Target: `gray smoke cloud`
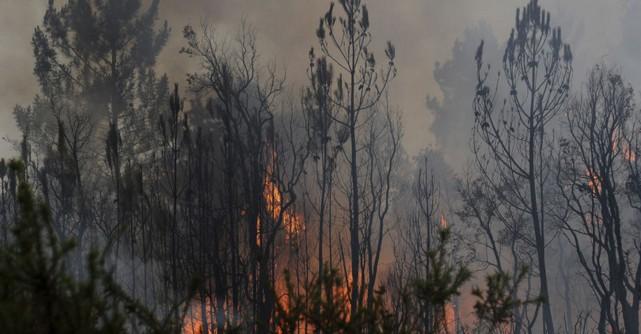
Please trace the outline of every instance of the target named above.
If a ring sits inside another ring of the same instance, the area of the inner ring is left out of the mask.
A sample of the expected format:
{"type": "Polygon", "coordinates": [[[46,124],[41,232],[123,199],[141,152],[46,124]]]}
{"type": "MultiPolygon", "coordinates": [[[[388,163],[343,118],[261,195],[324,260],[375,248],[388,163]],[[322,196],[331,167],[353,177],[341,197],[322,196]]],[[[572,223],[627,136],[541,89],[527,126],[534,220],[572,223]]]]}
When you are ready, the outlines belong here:
{"type": "Polygon", "coordinates": [[[14,139],[19,136],[12,114],[13,108],[16,104],[28,104],[32,99],[36,91],[36,80],[33,75],[33,64],[31,48],[31,37],[34,27],[43,15],[44,1],[30,0],[26,1],[14,0],[0,0],[0,156],[5,157],[12,154],[11,145],[7,141],[8,137],[14,139]]]}
{"type": "MultiPolygon", "coordinates": [[[[501,0],[368,0],[375,43],[372,48],[381,56],[385,41],[391,40],[397,48],[398,76],[393,85],[393,102],[403,111],[406,137],[404,143],[409,153],[414,154],[427,146],[452,150],[467,150],[467,146],[449,145],[448,136],[436,135],[432,128],[435,110],[427,107],[426,97],[431,96],[438,101],[445,96],[433,76],[436,62],[445,63],[452,57],[452,49],[456,41],[464,38],[465,29],[476,29],[483,21],[500,45],[506,39],[513,24],[515,7],[524,5],[527,1],[501,0]]],[[[230,35],[236,31],[242,18],[257,30],[262,62],[274,62],[286,71],[290,90],[297,92],[304,83],[308,49],[315,45],[315,32],[319,17],[324,15],[330,0],[161,0],[161,17],[168,20],[173,30],[170,42],[159,58],[159,70],[168,73],[172,81],[183,82],[185,73],[196,69],[196,65],[177,53],[182,45],[182,27],[187,24],[197,26],[205,19],[222,35],[230,35]]],[[[565,39],[574,47],[576,75],[581,78],[592,64],[606,60],[626,67],[624,73],[632,75],[628,79],[635,83],[641,83],[641,68],[638,64],[641,57],[641,41],[635,36],[640,27],[641,0],[548,0],[540,2],[552,13],[553,23],[563,26],[565,39]],[[627,67],[635,67],[629,73],[627,67]]],[[[12,116],[13,107],[17,104],[28,104],[37,90],[32,71],[33,64],[30,40],[34,28],[41,20],[47,0],[0,0],[0,135],[16,139],[18,135],[12,116]]],[[[456,110],[441,110],[441,125],[459,122],[462,113],[472,114],[458,103],[456,110]]],[[[0,144],[0,156],[11,155],[10,145],[3,140],[0,144]]],[[[460,162],[462,154],[449,154],[455,157],[448,160],[452,165],[460,162]]],[[[473,96],[461,96],[471,102],[473,96]]],[[[447,133],[447,128],[435,132],[447,133]]],[[[480,34],[467,34],[475,37],[480,34]]]]}

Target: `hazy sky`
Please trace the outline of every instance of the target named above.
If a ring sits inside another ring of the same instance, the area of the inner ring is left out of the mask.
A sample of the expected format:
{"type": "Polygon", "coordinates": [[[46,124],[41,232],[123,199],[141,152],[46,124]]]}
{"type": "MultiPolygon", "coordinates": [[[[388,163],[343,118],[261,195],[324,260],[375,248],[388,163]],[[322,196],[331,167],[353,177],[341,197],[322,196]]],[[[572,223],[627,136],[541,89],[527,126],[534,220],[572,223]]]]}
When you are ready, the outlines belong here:
{"type": "MultiPolygon", "coordinates": [[[[429,145],[438,145],[430,132],[431,116],[425,105],[426,95],[439,96],[440,92],[432,76],[434,63],[447,61],[454,43],[467,27],[472,27],[483,21],[489,24],[500,42],[505,40],[514,21],[515,7],[525,5],[525,0],[368,0],[375,43],[374,47],[380,60],[385,41],[390,40],[396,45],[398,76],[393,85],[393,102],[403,110],[406,136],[405,145],[411,154],[429,145]]],[[[198,25],[202,20],[207,20],[223,34],[235,31],[241,18],[254,26],[258,33],[259,45],[263,61],[273,61],[287,72],[289,88],[296,93],[304,81],[308,49],[315,44],[315,27],[329,5],[329,0],[161,0],[161,17],[168,20],[173,30],[170,43],[161,56],[159,62],[160,71],[169,73],[171,81],[183,82],[185,72],[195,68],[178,51],[182,45],[182,27],[186,24],[198,25]]],[[[540,2],[552,13],[553,24],[560,24],[564,29],[564,37],[573,45],[576,62],[577,75],[583,75],[588,66],[611,54],[616,54],[616,59],[627,66],[634,66],[635,75],[641,72],[636,64],[641,55],[630,54],[641,49],[640,40],[633,40],[636,33],[628,35],[631,40],[626,48],[619,48],[622,44],[623,27],[641,27],[638,0],[548,0],[540,2]],[[638,3],[633,7],[629,1],[638,3]]],[[[34,28],[41,20],[47,0],[0,0],[0,135],[16,138],[17,134],[12,115],[13,105],[28,104],[36,92],[30,39],[34,28]]],[[[9,152],[9,145],[3,141],[0,145],[0,155],[6,156],[9,152]]]]}

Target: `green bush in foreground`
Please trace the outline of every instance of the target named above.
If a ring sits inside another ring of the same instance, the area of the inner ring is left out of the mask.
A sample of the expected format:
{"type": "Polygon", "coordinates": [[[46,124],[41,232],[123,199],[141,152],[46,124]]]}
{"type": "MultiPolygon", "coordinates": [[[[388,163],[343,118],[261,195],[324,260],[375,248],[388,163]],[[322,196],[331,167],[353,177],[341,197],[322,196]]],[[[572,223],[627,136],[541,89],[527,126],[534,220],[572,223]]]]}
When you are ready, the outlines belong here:
{"type": "Polygon", "coordinates": [[[150,333],[179,333],[178,322],[168,318],[160,322],[153,314],[125,293],[105,270],[102,256],[96,252],[92,252],[89,257],[86,279],[82,281],[75,281],[65,268],[65,260],[74,246],[73,242],[57,240],[51,226],[49,210],[42,202],[36,199],[31,188],[25,179],[23,163],[14,160],[8,165],[18,176],[17,202],[19,207],[18,213],[9,243],[0,249],[0,327],[4,333],[28,333],[32,334],[45,333],[119,333],[129,332],[134,325],[137,332],[150,333]]]}

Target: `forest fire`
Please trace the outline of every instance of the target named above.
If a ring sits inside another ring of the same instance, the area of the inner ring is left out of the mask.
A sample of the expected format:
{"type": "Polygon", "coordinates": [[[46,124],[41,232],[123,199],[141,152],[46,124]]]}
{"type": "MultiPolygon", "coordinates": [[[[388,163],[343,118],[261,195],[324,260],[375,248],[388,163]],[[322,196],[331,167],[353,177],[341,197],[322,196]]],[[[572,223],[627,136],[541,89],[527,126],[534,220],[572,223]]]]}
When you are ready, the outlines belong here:
{"type": "Polygon", "coordinates": [[[444,214],[441,214],[439,222],[439,228],[442,229],[447,229],[448,227],[448,222],[444,214]]]}
{"type": "Polygon", "coordinates": [[[631,148],[629,144],[625,143],[624,142],[623,149],[623,156],[625,160],[632,162],[637,160],[637,155],[635,151],[631,148]]]}
{"type": "MultiPolygon", "coordinates": [[[[265,209],[266,213],[275,222],[282,221],[285,239],[287,241],[291,240],[303,230],[304,226],[302,217],[291,209],[284,209],[283,195],[275,182],[271,180],[272,174],[268,171],[264,181],[263,196],[265,203],[265,209]]],[[[211,301],[207,300],[204,305],[198,300],[192,302],[186,315],[183,321],[183,334],[207,334],[214,333],[213,327],[209,324],[210,329],[205,329],[203,319],[211,319],[214,312],[211,301]]],[[[286,309],[290,306],[287,297],[285,281],[281,278],[275,282],[275,292],[282,306],[286,309]]],[[[261,244],[262,236],[264,231],[261,231],[263,222],[258,217],[256,241],[259,246],[261,244]]]]}
{"type": "Polygon", "coordinates": [[[183,321],[183,334],[207,334],[214,333],[213,329],[209,326],[204,326],[203,319],[211,319],[210,315],[214,313],[213,312],[210,302],[205,302],[204,307],[200,301],[194,301],[187,312],[183,321]]]}
{"type": "Polygon", "coordinates": [[[0,85],[0,99],[6,112],[0,135],[0,333],[80,332],[217,334],[486,333],[639,333],[641,320],[641,141],[639,43],[641,0],[417,1],[344,0],[338,1],[259,0],[229,1],[131,0],[0,1],[0,85]]]}
{"type": "Polygon", "coordinates": [[[448,303],[445,305],[444,316],[444,323],[443,325],[445,333],[443,334],[451,334],[456,333],[457,322],[456,321],[456,306],[452,303],[448,303]]]}
{"type": "MultiPolygon", "coordinates": [[[[283,194],[274,178],[274,171],[278,157],[276,152],[272,152],[266,173],[265,174],[263,186],[263,196],[266,214],[276,223],[282,223],[285,234],[285,239],[290,240],[304,229],[303,219],[295,211],[290,208],[285,208],[284,198],[283,194]]],[[[261,233],[260,228],[262,223],[259,219],[258,223],[259,231],[257,238],[260,238],[261,233]]]]}
{"type": "Polygon", "coordinates": [[[619,136],[619,131],[614,131],[612,136],[611,143],[612,152],[617,152],[619,148],[621,153],[626,161],[632,162],[637,160],[637,155],[635,151],[631,146],[629,141],[624,137],[619,136]]]}
{"type": "Polygon", "coordinates": [[[594,196],[600,193],[602,189],[602,185],[601,181],[597,175],[589,169],[586,172],[585,176],[587,179],[587,186],[594,196]]]}
{"type": "Polygon", "coordinates": [[[283,196],[277,185],[272,181],[270,179],[268,174],[265,179],[264,188],[264,197],[266,205],[266,211],[275,222],[282,218],[282,222],[286,240],[289,240],[302,231],[304,227],[302,219],[298,214],[288,209],[283,211],[283,196]]]}
{"type": "MultiPolygon", "coordinates": [[[[620,153],[625,161],[632,162],[636,161],[638,157],[635,151],[626,140],[622,140],[618,139],[617,135],[615,134],[611,144],[612,146],[612,152],[620,153]]],[[[587,180],[587,186],[591,192],[595,195],[601,192],[602,188],[602,182],[597,174],[593,172],[589,167],[584,175],[587,180]]]]}

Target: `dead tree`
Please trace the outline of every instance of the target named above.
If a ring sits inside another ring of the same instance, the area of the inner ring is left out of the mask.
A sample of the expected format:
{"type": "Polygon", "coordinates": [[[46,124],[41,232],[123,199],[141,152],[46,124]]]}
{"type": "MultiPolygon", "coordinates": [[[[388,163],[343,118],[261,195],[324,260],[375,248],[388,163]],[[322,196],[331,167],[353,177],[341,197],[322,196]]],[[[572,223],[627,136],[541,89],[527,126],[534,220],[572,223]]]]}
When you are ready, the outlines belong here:
{"type": "Polygon", "coordinates": [[[255,34],[243,24],[234,47],[229,47],[205,25],[199,35],[190,27],[186,27],[184,33],[188,45],[183,52],[202,61],[202,71],[189,76],[190,87],[193,91],[213,94],[212,114],[222,125],[225,148],[233,157],[231,168],[235,168],[235,179],[227,181],[229,186],[237,189],[229,195],[238,194],[238,200],[230,199],[235,205],[233,217],[237,219],[228,224],[239,225],[233,234],[244,234],[244,238],[233,235],[232,239],[237,241],[238,263],[246,263],[246,277],[239,280],[240,273],[231,281],[241,285],[231,289],[245,294],[245,300],[236,300],[240,317],[247,313],[252,317],[244,319],[252,332],[266,333],[274,327],[272,320],[276,296],[273,289],[277,278],[276,267],[277,250],[276,245],[280,236],[295,224],[292,211],[296,198],[296,186],[301,177],[306,156],[307,145],[305,140],[301,141],[293,137],[295,124],[291,118],[285,118],[277,112],[279,97],[282,93],[284,81],[273,66],[265,68],[258,63],[255,34]],[[247,301],[252,305],[248,310],[240,307],[247,301]]]}
{"type": "Polygon", "coordinates": [[[634,109],[633,92],[617,72],[604,66],[596,66],[590,74],[584,94],[573,103],[567,115],[568,138],[562,138],[558,170],[559,187],[571,216],[564,224],[564,234],[575,250],[586,278],[597,302],[599,314],[597,328],[599,332],[611,331],[615,333],[639,333],[639,304],[641,296],[641,260],[639,226],[628,222],[638,215],[634,202],[638,203],[638,159],[638,131],[635,127],[632,115],[634,109]]]}
{"type": "MultiPolygon", "coordinates": [[[[535,255],[535,251],[529,246],[535,243],[527,229],[527,214],[519,210],[514,209],[509,203],[515,199],[509,198],[512,187],[507,185],[499,186],[496,174],[487,174],[475,177],[468,175],[459,185],[459,193],[462,199],[461,207],[456,213],[464,224],[470,226],[470,242],[474,250],[475,256],[474,261],[479,271],[487,271],[494,272],[499,276],[510,277],[510,285],[512,298],[516,300],[520,294],[526,301],[535,298],[530,288],[520,292],[517,288],[519,283],[518,279],[523,271],[528,281],[532,279],[532,271],[528,269],[535,255]],[[491,177],[492,182],[487,182],[486,177],[491,177]]],[[[530,303],[515,305],[512,312],[511,322],[507,325],[512,333],[519,333],[533,326],[533,321],[528,321],[527,315],[530,303]]],[[[536,305],[535,315],[538,311],[538,305],[536,305]]]]}
{"type": "MultiPolygon", "coordinates": [[[[546,236],[548,211],[545,193],[546,181],[550,172],[548,143],[550,135],[549,126],[564,105],[567,98],[572,71],[570,47],[562,42],[561,30],[551,26],[549,13],[540,7],[537,0],[531,0],[523,9],[516,12],[516,24],[507,43],[503,59],[503,69],[494,85],[490,80],[489,71],[482,65],[483,42],[479,47],[476,57],[478,76],[474,101],[475,129],[474,143],[476,155],[481,156],[480,150],[486,150],[493,160],[491,166],[478,164],[484,170],[492,169],[497,172],[503,185],[511,185],[511,204],[516,210],[527,213],[534,235],[537,268],[540,282],[540,294],[547,300],[543,305],[543,330],[553,334],[555,330],[550,301],[545,251],[548,240],[546,236]],[[504,102],[497,99],[497,94],[502,86],[510,90],[503,96],[509,96],[504,102]]],[[[492,184],[493,189],[498,185],[492,184]]]]}
{"type": "MultiPolygon", "coordinates": [[[[326,58],[316,58],[313,49],[310,53],[310,66],[309,73],[310,85],[305,91],[303,98],[303,106],[305,113],[307,130],[309,138],[309,149],[312,158],[310,163],[315,173],[313,183],[307,196],[311,207],[318,218],[318,249],[317,256],[318,266],[317,273],[324,273],[325,258],[324,251],[325,247],[331,251],[332,225],[331,209],[333,198],[332,188],[337,165],[337,158],[341,148],[347,139],[345,136],[339,136],[337,124],[334,120],[336,111],[331,99],[333,93],[333,68],[326,58]],[[326,246],[325,235],[329,236],[330,241],[326,246]]],[[[331,268],[333,261],[331,254],[327,262],[331,268]]]]}
{"type": "Polygon", "coordinates": [[[349,213],[349,248],[350,252],[349,283],[351,290],[351,313],[355,316],[364,295],[368,295],[367,288],[362,286],[363,280],[361,275],[363,243],[361,239],[363,207],[363,187],[366,180],[366,170],[361,168],[362,130],[367,131],[367,124],[375,112],[375,107],[384,96],[389,82],[396,73],[394,63],[395,49],[389,41],[385,52],[387,61],[380,73],[377,69],[376,59],[369,49],[372,40],[368,10],[361,0],[341,0],[337,6],[332,3],[327,13],[321,18],[317,33],[320,54],[326,57],[337,72],[336,92],[332,98],[332,102],[337,110],[334,120],[342,126],[348,139],[343,156],[348,166],[349,187],[345,188],[349,203],[346,207],[349,213]],[[336,6],[341,13],[338,17],[335,13],[336,6]]]}

